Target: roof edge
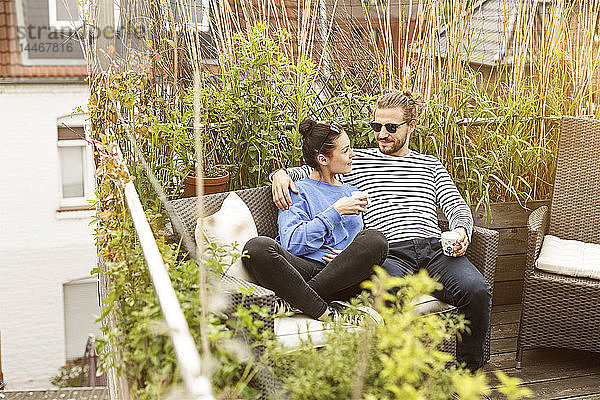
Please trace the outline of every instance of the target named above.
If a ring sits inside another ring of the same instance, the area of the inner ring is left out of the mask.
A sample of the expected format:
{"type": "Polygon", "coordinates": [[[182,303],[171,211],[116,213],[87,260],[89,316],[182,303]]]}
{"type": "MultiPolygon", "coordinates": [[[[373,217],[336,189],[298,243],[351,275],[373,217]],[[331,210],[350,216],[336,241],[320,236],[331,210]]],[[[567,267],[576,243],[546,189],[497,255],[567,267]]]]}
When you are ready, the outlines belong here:
{"type": "Polygon", "coordinates": [[[53,83],[68,84],[76,84],[87,83],[86,80],[87,77],[83,76],[65,76],[63,77],[0,77],[0,84],[49,84],[53,83]]]}

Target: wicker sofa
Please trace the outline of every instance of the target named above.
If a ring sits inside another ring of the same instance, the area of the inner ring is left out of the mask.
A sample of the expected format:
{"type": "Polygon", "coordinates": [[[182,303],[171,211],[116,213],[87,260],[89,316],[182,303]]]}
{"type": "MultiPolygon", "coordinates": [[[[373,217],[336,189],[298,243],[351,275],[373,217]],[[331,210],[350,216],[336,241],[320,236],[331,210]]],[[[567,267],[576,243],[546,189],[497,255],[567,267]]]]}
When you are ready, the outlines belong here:
{"type": "MultiPolygon", "coordinates": [[[[271,189],[268,185],[263,187],[235,191],[247,205],[256,223],[258,234],[275,238],[277,234],[277,215],[278,211],[272,200],[271,189]]],[[[493,287],[498,245],[498,232],[478,227],[475,227],[470,245],[466,256],[482,273],[489,284],[493,287]]],[[[276,300],[275,294],[269,289],[236,278],[225,276],[224,280],[230,285],[232,298],[236,301],[241,301],[241,295],[236,295],[236,288],[240,286],[246,288],[255,288],[253,292],[244,299],[249,302],[274,308],[276,300]]],[[[198,203],[196,198],[185,198],[168,202],[174,213],[173,218],[178,218],[182,224],[182,228],[193,238],[196,224],[198,203]]],[[[220,209],[221,205],[228,193],[205,195],[203,199],[203,215],[211,215],[220,209]]],[[[293,322],[277,319],[279,327],[275,326],[272,320],[268,321],[266,327],[280,334],[283,326],[287,324],[287,330],[295,331],[293,336],[297,336],[297,327],[312,323],[306,318],[295,316],[297,320],[293,322]]],[[[423,299],[422,308],[423,312],[430,312],[432,308],[436,311],[452,311],[453,308],[440,302],[434,305],[432,299],[423,299]]],[[[489,360],[490,344],[490,333],[488,332],[485,351],[486,360],[489,360]]],[[[448,349],[455,354],[455,348],[448,349]]],[[[297,339],[288,338],[292,342],[297,339]]]]}

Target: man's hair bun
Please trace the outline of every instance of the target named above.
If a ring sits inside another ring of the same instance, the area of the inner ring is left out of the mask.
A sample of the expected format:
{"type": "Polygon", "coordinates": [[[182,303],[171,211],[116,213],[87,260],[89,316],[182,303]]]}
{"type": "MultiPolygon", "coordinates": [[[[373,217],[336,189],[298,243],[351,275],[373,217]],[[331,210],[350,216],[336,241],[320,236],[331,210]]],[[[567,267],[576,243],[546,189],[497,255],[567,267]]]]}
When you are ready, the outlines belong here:
{"type": "Polygon", "coordinates": [[[409,89],[405,89],[402,91],[392,91],[381,95],[377,98],[376,105],[376,109],[384,109],[401,108],[403,112],[403,115],[406,120],[415,119],[417,118],[417,113],[416,106],[418,102],[415,97],[409,89]]]}

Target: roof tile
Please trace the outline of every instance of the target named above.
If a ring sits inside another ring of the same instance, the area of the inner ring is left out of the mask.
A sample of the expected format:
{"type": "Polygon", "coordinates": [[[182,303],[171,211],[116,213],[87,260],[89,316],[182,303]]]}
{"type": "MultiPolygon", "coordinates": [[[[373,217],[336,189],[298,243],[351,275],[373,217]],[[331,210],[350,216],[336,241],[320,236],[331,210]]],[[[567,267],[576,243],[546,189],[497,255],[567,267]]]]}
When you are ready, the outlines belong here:
{"type": "Polygon", "coordinates": [[[109,393],[107,387],[83,388],[75,388],[52,389],[44,390],[33,390],[11,391],[3,391],[0,393],[4,395],[4,400],[66,400],[109,400],[109,393]]]}
{"type": "Polygon", "coordinates": [[[15,0],[2,0],[0,3],[0,77],[82,77],[87,76],[87,70],[86,66],[71,66],[67,65],[49,66],[26,66],[22,64],[21,54],[19,50],[19,42],[17,33],[15,0]]]}

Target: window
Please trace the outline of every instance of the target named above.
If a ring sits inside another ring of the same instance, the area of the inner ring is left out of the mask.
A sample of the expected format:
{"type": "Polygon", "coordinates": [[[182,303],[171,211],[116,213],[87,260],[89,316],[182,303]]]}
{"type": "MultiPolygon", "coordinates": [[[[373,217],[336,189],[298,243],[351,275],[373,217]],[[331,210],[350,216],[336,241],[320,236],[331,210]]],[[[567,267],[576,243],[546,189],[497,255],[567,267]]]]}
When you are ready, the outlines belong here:
{"type": "MultiPolygon", "coordinates": [[[[83,23],[83,20],[89,21],[91,19],[89,7],[90,2],[85,2],[86,6],[81,5],[85,3],[77,0],[48,0],[49,16],[49,21],[50,27],[58,29],[76,29],[81,27],[83,23]]],[[[120,18],[120,0],[114,0],[114,17],[116,28],[115,30],[118,30],[120,18]]]]}
{"type": "Polygon", "coordinates": [[[59,29],[78,28],[82,25],[81,10],[78,4],[77,0],[48,0],[50,26],[59,29]]]}
{"type": "Polygon", "coordinates": [[[65,355],[67,360],[72,360],[83,356],[85,351],[86,343],[89,334],[96,336],[101,336],[99,325],[94,321],[99,317],[101,313],[98,301],[98,281],[96,277],[93,277],[87,277],[71,281],[63,284],[64,316],[65,342],[65,355]]]}
{"type": "Polygon", "coordinates": [[[194,21],[197,29],[201,32],[208,32],[210,28],[209,16],[210,8],[210,0],[170,0],[171,7],[177,23],[177,27],[181,27],[183,21],[193,25],[194,21]]]}
{"type": "Polygon", "coordinates": [[[57,141],[59,165],[60,197],[60,209],[65,210],[70,210],[88,208],[89,204],[87,200],[91,199],[93,195],[94,183],[94,172],[92,154],[90,147],[86,139],[86,131],[82,122],[83,117],[79,115],[79,118],[74,118],[66,117],[59,119],[58,130],[58,141],[57,141]]]}
{"type": "Polygon", "coordinates": [[[379,29],[377,28],[373,28],[371,32],[372,36],[372,40],[374,41],[374,44],[376,47],[379,46],[380,38],[379,29]]]}

